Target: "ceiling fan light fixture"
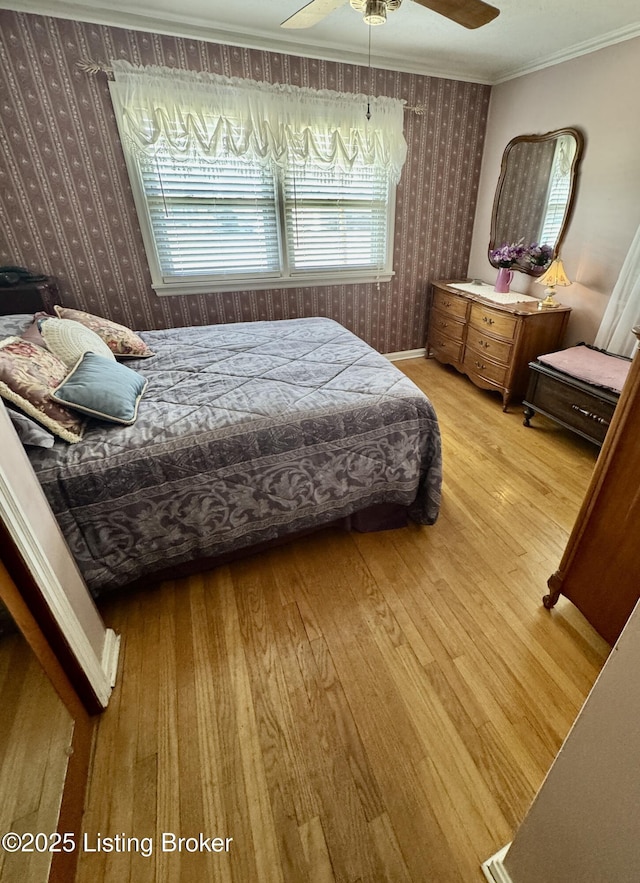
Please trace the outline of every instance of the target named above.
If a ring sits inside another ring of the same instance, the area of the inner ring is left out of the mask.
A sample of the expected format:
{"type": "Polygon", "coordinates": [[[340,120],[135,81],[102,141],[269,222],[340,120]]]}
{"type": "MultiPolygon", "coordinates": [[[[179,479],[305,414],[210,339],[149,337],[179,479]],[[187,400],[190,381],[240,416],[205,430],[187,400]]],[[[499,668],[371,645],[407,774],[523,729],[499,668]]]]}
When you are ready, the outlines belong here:
{"type": "Polygon", "coordinates": [[[363,19],[368,25],[373,26],[384,24],[386,21],[386,4],[385,0],[367,0],[363,19]]]}

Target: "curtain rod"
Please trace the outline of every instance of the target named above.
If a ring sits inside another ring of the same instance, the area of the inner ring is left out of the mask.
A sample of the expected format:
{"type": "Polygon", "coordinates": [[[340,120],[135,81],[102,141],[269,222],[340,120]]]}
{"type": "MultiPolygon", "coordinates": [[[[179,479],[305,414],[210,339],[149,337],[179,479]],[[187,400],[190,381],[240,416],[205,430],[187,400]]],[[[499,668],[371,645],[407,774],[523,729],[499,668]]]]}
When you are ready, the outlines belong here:
{"type": "MultiPolygon", "coordinates": [[[[110,81],[114,79],[113,68],[103,63],[87,59],[83,59],[76,62],[76,67],[86,73],[94,75],[104,73],[110,81]]],[[[403,109],[414,113],[417,115],[424,115],[426,111],[426,107],[422,105],[413,106],[405,105],[403,109]]]]}

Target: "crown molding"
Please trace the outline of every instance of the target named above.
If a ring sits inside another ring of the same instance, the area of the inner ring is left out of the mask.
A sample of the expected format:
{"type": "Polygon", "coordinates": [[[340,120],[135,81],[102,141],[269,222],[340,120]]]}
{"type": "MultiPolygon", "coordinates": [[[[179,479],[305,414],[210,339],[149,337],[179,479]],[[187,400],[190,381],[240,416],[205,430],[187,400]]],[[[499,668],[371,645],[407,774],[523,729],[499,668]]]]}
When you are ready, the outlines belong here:
{"type": "MultiPolygon", "coordinates": [[[[304,57],[367,67],[369,63],[368,53],[364,47],[360,50],[347,50],[342,46],[327,44],[299,45],[294,35],[290,36],[285,32],[279,37],[267,36],[262,32],[245,29],[241,31],[214,27],[204,19],[176,14],[165,13],[161,16],[155,16],[134,6],[115,8],[87,0],[77,3],[63,0],[0,0],[0,8],[23,12],[159,34],[304,57]]],[[[479,69],[462,72],[455,69],[455,61],[451,65],[425,62],[378,53],[371,56],[371,67],[424,76],[429,76],[494,86],[633,38],[640,35],[640,23],[607,33],[557,52],[537,58],[535,63],[498,70],[491,75],[479,69]]]]}
{"type": "MultiPolygon", "coordinates": [[[[302,45],[283,31],[283,37],[276,38],[247,29],[242,31],[212,27],[210,23],[198,18],[165,14],[161,17],[138,11],[133,7],[125,9],[92,5],[88,2],[74,3],[63,0],[0,0],[0,8],[22,12],[158,34],[278,53],[365,67],[369,66],[369,57],[366,47],[361,50],[347,50],[342,46],[328,44],[316,45],[310,44],[302,45]]],[[[382,53],[371,53],[371,67],[419,75],[490,85],[492,80],[480,71],[462,73],[453,66],[426,65],[407,58],[402,59],[382,53]]]]}
{"type": "Polygon", "coordinates": [[[533,64],[507,70],[492,81],[491,85],[497,85],[520,77],[600,50],[608,47],[640,36],[640,23],[607,33],[593,39],[575,45],[567,49],[540,58],[533,64]]]}

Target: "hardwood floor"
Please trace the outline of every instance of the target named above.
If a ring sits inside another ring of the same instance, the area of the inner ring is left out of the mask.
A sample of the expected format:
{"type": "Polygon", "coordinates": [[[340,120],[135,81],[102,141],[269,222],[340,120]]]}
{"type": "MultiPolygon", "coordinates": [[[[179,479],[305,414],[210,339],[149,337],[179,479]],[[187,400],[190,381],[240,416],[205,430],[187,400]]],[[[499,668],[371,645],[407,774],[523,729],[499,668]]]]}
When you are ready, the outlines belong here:
{"type": "Polygon", "coordinates": [[[480,883],[480,863],[511,839],[605,659],[609,649],[567,601],[546,612],[541,603],[548,577],[558,564],[596,458],[597,449],[539,417],[526,429],[519,405],[504,415],[499,397],[477,390],[463,377],[437,363],[418,359],[398,365],[432,397],[443,433],[445,476],[441,516],[435,525],[374,534],[347,534],[331,529],[237,563],[114,600],[102,609],[108,625],[122,633],[121,669],[111,705],[100,721],[85,826],[88,845],[95,848],[97,836],[153,837],[153,853],[95,851],[81,854],[77,883],[232,881],[236,883],[366,883],[480,883]],[[163,831],[180,836],[233,838],[226,853],[161,851],[163,831]]]}
{"type": "MultiPolygon", "coordinates": [[[[0,706],[2,717],[0,728],[0,833],[16,832],[22,834],[49,833],[56,830],[73,729],[72,719],[41,667],[35,655],[22,635],[15,633],[0,637],[0,706]]],[[[44,883],[48,878],[52,854],[35,847],[22,852],[10,852],[0,848],[0,879],[5,883],[44,883]]]]}

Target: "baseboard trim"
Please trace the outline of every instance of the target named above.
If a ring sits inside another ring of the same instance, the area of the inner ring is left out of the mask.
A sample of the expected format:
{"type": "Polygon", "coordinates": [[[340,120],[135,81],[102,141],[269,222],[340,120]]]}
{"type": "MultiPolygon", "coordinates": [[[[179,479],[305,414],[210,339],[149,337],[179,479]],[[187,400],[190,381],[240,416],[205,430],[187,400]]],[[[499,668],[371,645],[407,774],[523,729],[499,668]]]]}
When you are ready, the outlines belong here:
{"type": "Polygon", "coordinates": [[[503,866],[503,860],[507,853],[511,844],[508,844],[483,863],[481,867],[485,877],[489,883],[513,883],[512,879],[503,866]]]}
{"type": "Polygon", "coordinates": [[[426,354],[426,350],[424,347],[418,349],[388,353],[384,354],[386,358],[392,362],[416,358],[424,358],[426,354]]]}

